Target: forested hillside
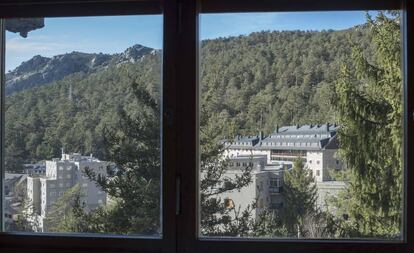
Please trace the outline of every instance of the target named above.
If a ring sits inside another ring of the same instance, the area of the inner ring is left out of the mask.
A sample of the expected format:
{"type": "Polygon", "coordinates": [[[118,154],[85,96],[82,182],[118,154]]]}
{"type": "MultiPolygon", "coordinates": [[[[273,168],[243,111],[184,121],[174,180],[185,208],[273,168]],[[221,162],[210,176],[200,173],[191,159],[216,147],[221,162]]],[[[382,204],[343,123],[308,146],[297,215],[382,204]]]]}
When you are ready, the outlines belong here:
{"type": "MultiPolygon", "coordinates": [[[[344,57],[350,54],[350,40],[355,42],[370,51],[369,40],[363,27],[342,31],[303,31],[259,32],[243,36],[203,41],[201,61],[202,113],[219,124],[222,130],[221,137],[229,137],[237,133],[248,134],[255,134],[261,129],[270,134],[276,125],[335,122],[335,114],[332,110],[331,101],[340,65],[344,57]]],[[[59,156],[62,147],[69,152],[91,153],[104,160],[106,156],[105,151],[101,144],[105,127],[109,127],[119,120],[116,111],[120,108],[126,108],[133,115],[140,109],[131,105],[131,83],[136,82],[147,89],[154,98],[160,100],[160,52],[146,55],[142,60],[135,62],[130,61],[121,65],[113,64],[92,73],[82,72],[69,75],[62,80],[53,82],[41,87],[27,89],[8,96],[6,100],[6,165],[8,170],[18,170],[22,164],[59,156]]]]}
{"type": "Polygon", "coordinates": [[[132,63],[115,66],[91,74],[79,73],[71,75],[61,80],[42,87],[29,89],[14,94],[6,98],[6,166],[7,170],[19,170],[23,164],[59,156],[62,147],[68,152],[79,152],[85,154],[93,153],[97,157],[102,159],[106,157],[102,142],[104,128],[112,128],[118,121],[118,110],[125,109],[132,115],[139,115],[138,107],[133,104],[132,84],[136,82],[146,89],[155,98],[160,99],[160,54],[148,54],[143,60],[136,64],[132,63]]]}
{"type": "Polygon", "coordinates": [[[202,48],[202,71],[201,76],[203,112],[212,115],[217,115],[221,124],[228,126],[222,133],[228,137],[238,134],[257,134],[260,129],[267,134],[273,131],[277,125],[302,124],[322,124],[328,122],[335,123],[335,113],[331,105],[334,88],[334,83],[338,76],[339,69],[344,60],[351,52],[351,41],[365,48],[368,58],[371,54],[369,33],[362,26],[352,29],[341,31],[302,31],[260,32],[234,38],[228,38],[205,41],[202,48]]]}

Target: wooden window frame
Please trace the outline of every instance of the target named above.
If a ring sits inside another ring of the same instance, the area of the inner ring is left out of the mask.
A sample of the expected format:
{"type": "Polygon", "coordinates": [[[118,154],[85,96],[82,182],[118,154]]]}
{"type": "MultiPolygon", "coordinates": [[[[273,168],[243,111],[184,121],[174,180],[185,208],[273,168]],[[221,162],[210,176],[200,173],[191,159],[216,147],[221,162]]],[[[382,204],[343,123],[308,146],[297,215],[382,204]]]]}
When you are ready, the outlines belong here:
{"type": "Polygon", "coordinates": [[[414,18],[414,5],[413,1],[373,0],[250,0],[200,0],[196,2],[191,0],[182,0],[183,6],[183,33],[189,38],[184,43],[186,48],[185,57],[180,64],[186,65],[189,71],[184,73],[178,72],[178,76],[182,79],[182,84],[186,86],[184,94],[179,94],[178,112],[185,116],[181,121],[185,123],[178,128],[186,138],[181,139],[179,160],[182,181],[185,185],[183,199],[182,216],[177,218],[177,223],[180,227],[180,234],[177,234],[177,248],[179,252],[249,253],[254,252],[376,252],[413,252],[414,228],[414,218],[410,214],[414,213],[414,172],[410,172],[409,168],[414,166],[414,156],[407,154],[414,154],[414,129],[413,114],[414,88],[408,84],[414,82],[413,59],[414,43],[413,34],[414,18]],[[399,9],[403,11],[404,90],[404,153],[405,164],[404,217],[404,238],[401,242],[377,240],[360,240],[356,239],[346,240],[319,240],[283,239],[279,240],[232,238],[199,238],[198,233],[198,210],[193,207],[198,206],[198,183],[199,153],[193,154],[198,151],[198,133],[199,129],[198,120],[199,97],[197,69],[199,65],[198,58],[199,43],[198,36],[198,22],[200,13],[280,12],[293,11],[330,11],[353,10],[385,10],[387,9],[399,9]]]}
{"type": "MultiPolygon", "coordinates": [[[[128,15],[163,14],[163,56],[162,79],[163,83],[162,118],[162,206],[161,210],[162,220],[162,238],[156,238],[127,236],[84,234],[61,234],[0,232],[0,252],[7,252],[130,252],[134,251],[171,253],[176,251],[176,235],[175,213],[169,211],[175,209],[176,202],[175,197],[176,184],[175,180],[176,162],[176,141],[175,137],[176,127],[174,116],[176,108],[175,101],[176,97],[175,68],[174,62],[176,49],[175,36],[177,28],[177,11],[173,2],[158,0],[1,0],[0,5],[0,18],[31,17],[67,17],[90,16],[128,15]]],[[[1,128],[0,148],[0,165],[4,164],[3,148],[4,144],[4,111],[1,110],[0,124],[1,128]]],[[[4,108],[4,85],[1,85],[0,108],[4,108]]],[[[0,55],[5,52],[5,40],[0,33],[1,48],[0,55]]],[[[2,62],[0,80],[4,77],[4,62],[2,62]]],[[[1,186],[4,173],[1,173],[1,186]]],[[[0,20],[0,26],[5,24],[0,20]]],[[[0,202],[3,206],[3,197],[0,202]]],[[[5,195],[1,191],[1,196],[5,195]]]]}
{"type": "MultiPolygon", "coordinates": [[[[377,9],[401,8],[404,13],[404,27],[405,127],[405,167],[409,168],[414,166],[414,153],[414,123],[413,119],[414,99],[414,88],[408,84],[414,82],[414,40],[413,35],[414,17],[414,3],[409,0],[279,0],[163,0],[162,11],[164,18],[163,77],[163,222],[163,238],[159,239],[101,236],[36,235],[32,234],[0,233],[0,251],[5,252],[87,252],[214,252],[238,253],[265,252],[412,252],[414,239],[414,217],[405,215],[404,240],[400,242],[351,240],[289,240],[231,239],[198,238],[197,208],[198,204],[198,130],[198,110],[199,106],[198,95],[198,19],[200,13],[292,11],[313,11],[377,9]]],[[[157,1],[153,0],[3,0],[0,4],[0,18],[17,17],[50,16],[119,15],[158,13],[157,1]]],[[[410,214],[414,213],[414,172],[405,169],[405,214],[410,214]]],[[[2,99],[4,96],[4,87],[2,87],[2,99]]],[[[2,139],[4,136],[4,130],[2,126],[2,139]]]]}

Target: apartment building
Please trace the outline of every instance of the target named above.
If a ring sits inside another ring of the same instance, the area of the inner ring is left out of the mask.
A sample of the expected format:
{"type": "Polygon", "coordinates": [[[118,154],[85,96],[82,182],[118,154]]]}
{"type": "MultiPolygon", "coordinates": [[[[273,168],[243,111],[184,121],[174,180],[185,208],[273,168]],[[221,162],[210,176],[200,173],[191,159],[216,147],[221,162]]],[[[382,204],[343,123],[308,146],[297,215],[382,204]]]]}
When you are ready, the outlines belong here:
{"type": "Polygon", "coordinates": [[[226,172],[225,177],[230,179],[234,179],[242,173],[246,169],[251,170],[251,183],[240,189],[230,190],[216,196],[223,200],[226,207],[235,211],[244,210],[251,207],[253,217],[257,217],[264,209],[280,209],[283,205],[283,198],[282,194],[283,188],[282,184],[283,180],[283,174],[286,169],[290,169],[292,165],[284,165],[286,166],[277,165],[267,166],[267,155],[238,155],[229,159],[228,168],[226,172]]]}
{"type": "Polygon", "coordinates": [[[86,176],[85,171],[87,168],[97,174],[106,175],[107,162],[98,159],[91,156],[83,156],[79,153],[67,154],[62,153],[62,157],[45,162],[46,166],[46,170],[45,175],[34,175],[27,177],[27,190],[28,198],[33,208],[33,210],[37,215],[36,219],[39,224],[40,230],[47,231],[47,227],[43,221],[48,215],[57,199],[65,194],[71,188],[78,184],[81,189],[81,201],[88,211],[106,203],[107,195],[97,185],[86,176]]]}
{"type": "Polygon", "coordinates": [[[295,159],[300,158],[304,161],[305,168],[311,170],[318,190],[318,197],[317,204],[320,209],[328,210],[327,199],[333,196],[337,196],[340,192],[346,188],[346,182],[342,182],[332,181],[329,175],[329,169],[339,170],[343,169],[343,164],[337,156],[338,147],[337,134],[338,126],[333,124],[326,124],[322,125],[317,125],[289,126],[277,127],[275,131],[267,137],[260,134],[256,136],[237,136],[233,139],[221,141],[225,147],[224,156],[229,159],[229,168],[226,173],[226,177],[235,178],[237,173],[241,173],[242,169],[251,164],[254,168],[252,171],[252,183],[239,191],[226,192],[222,197],[227,202],[231,201],[231,205],[235,207],[245,208],[255,200],[257,204],[254,212],[257,216],[263,209],[280,209],[283,205],[283,172],[292,168],[295,159]]]}
{"type": "Polygon", "coordinates": [[[321,125],[302,125],[277,127],[273,133],[264,138],[261,133],[257,136],[237,136],[233,139],[223,141],[226,150],[224,155],[228,157],[236,157],[240,155],[267,155],[267,164],[272,165],[277,165],[292,164],[295,159],[299,157],[305,161],[305,166],[311,170],[316,182],[322,182],[330,180],[328,169],[335,169],[339,170],[343,168],[343,164],[337,156],[338,145],[337,138],[338,125],[328,123],[321,125]]]}

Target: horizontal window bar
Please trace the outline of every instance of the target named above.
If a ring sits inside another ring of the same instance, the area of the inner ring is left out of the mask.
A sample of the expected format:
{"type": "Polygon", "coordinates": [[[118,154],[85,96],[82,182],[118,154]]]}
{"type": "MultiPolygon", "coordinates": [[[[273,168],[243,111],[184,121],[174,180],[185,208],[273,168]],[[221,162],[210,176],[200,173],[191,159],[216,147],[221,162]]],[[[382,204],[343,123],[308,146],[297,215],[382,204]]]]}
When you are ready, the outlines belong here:
{"type": "Polygon", "coordinates": [[[0,233],[0,244],[3,249],[11,248],[16,249],[25,249],[29,250],[32,249],[41,250],[39,249],[56,250],[70,249],[74,250],[79,249],[85,250],[89,249],[106,251],[110,250],[116,252],[119,250],[134,250],[138,249],[147,252],[161,252],[163,248],[167,247],[163,240],[158,238],[150,238],[146,239],[142,238],[134,238],[123,236],[95,236],[82,234],[82,235],[77,234],[69,235],[70,234],[62,235],[55,234],[51,235],[27,233],[28,234],[16,233],[0,233]]]}
{"type": "Polygon", "coordinates": [[[278,241],[276,245],[274,241],[256,240],[248,240],[238,239],[222,241],[218,240],[203,239],[203,240],[198,241],[196,252],[209,252],[222,253],[234,252],[243,253],[260,252],[264,253],[269,252],[305,252],[309,253],[314,252],[330,251],[331,250],[335,252],[374,252],[379,253],[384,252],[404,252],[402,251],[408,247],[405,243],[388,243],[360,241],[337,241],[327,240],[323,241],[319,240],[292,240],[278,241]]]}
{"type": "Polygon", "coordinates": [[[280,0],[276,1],[272,0],[264,0],[260,1],[254,0],[201,0],[201,4],[200,8],[202,13],[240,12],[263,12],[286,11],[316,11],[339,10],[377,10],[400,9],[402,5],[401,1],[385,0],[365,0],[361,1],[345,0],[321,0],[317,1],[309,0],[280,0]]]}
{"type": "Polygon", "coordinates": [[[147,1],[140,0],[136,1],[129,0],[117,1],[67,1],[61,1],[57,3],[54,1],[19,1],[19,2],[7,0],[0,2],[0,18],[27,17],[53,17],[76,16],[89,16],[112,15],[150,14],[162,14],[162,5],[160,1],[155,1],[151,0],[147,1]]]}

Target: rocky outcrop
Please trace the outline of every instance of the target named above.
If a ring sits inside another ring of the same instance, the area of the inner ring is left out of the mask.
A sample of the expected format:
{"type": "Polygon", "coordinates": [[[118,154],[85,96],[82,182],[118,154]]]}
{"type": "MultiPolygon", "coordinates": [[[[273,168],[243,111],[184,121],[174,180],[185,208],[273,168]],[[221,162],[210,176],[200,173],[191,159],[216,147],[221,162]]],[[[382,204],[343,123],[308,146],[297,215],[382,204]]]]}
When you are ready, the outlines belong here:
{"type": "Polygon", "coordinates": [[[137,44],[127,49],[122,53],[118,55],[116,60],[118,65],[119,64],[125,62],[135,62],[141,58],[143,56],[148,54],[152,52],[154,50],[151,48],[146,47],[137,44]]]}
{"type": "Polygon", "coordinates": [[[29,60],[24,62],[14,70],[6,74],[6,95],[31,88],[45,85],[54,81],[60,80],[69,75],[76,73],[92,73],[112,65],[118,65],[129,62],[137,62],[148,54],[155,52],[154,49],[139,45],[134,45],[123,52],[123,53],[111,55],[107,54],[92,54],[76,52],[55,56],[51,58],[43,57],[38,55],[29,60]]]}
{"type": "MultiPolygon", "coordinates": [[[[34,87],[41,86],[54,81],[60,80],[69,75],[76,73],[90,73],[114,64],[118,66],[124,63],[138,61],[147,54],[156,52],[156,50],[140,45],[135,45],[123,51],[123,53],[111,55],[107,54],[91,54],[76,52],[60,55],[49,58],[38,55],[23,63],[15,69],[6,74],[6,95],[34,87]]],[[[30,31],[44,27],[44,18],[14,18],[6,20],[6,30],[11,32],[18,33],[25,39],[30,31]]]]}

